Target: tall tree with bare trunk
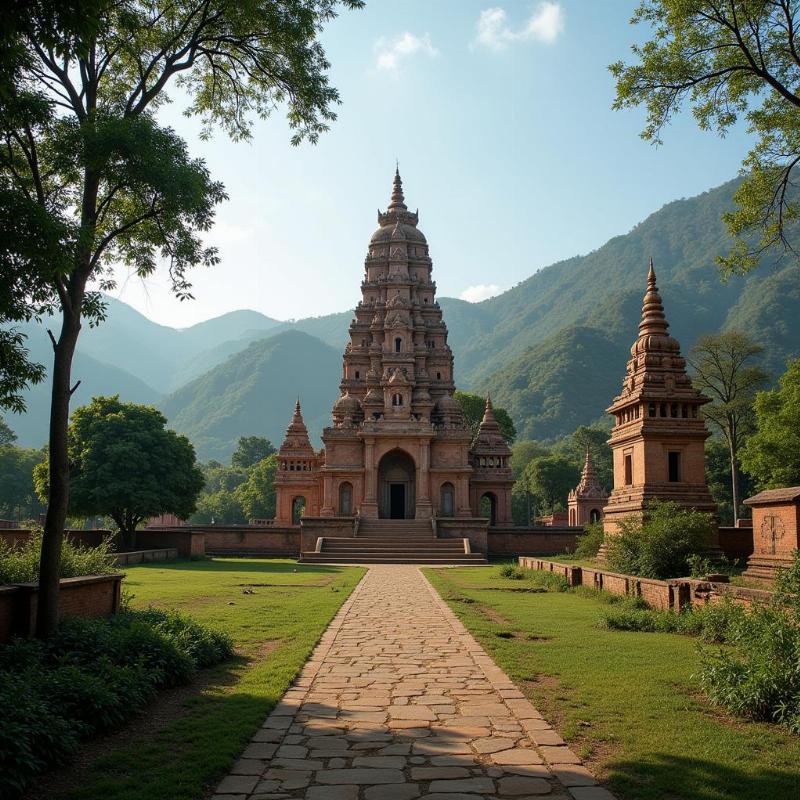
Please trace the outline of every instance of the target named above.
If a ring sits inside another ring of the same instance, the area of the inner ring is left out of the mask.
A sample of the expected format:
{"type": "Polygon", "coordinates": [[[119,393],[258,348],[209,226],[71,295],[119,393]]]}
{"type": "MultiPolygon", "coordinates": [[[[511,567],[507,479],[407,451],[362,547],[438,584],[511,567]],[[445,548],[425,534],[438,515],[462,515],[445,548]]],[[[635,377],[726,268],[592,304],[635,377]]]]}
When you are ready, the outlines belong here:
{"type": "Polygon", "coordinates": [[[768,379],[767,373],[752,362],[763,351],[762,347],[745,334],[737,331],[727,331],[720,334],[701,336],[695,344],[687,360],[693,371],[693,382],[696,388],[710,397],[712,402],[703,407],[703,414],[710,423],[719,430],[728,445],[730,461],[730,469],[734,525],[738,523],[741,499],[739,490],[740,482],[739,451],[747,435],[753,430],[755,419],[754,404],[757,391],[764,386],[768,379]]]}
{"type": "MultiPolygon", "coordinates": [[[[191,158],[185,142],[171,129],[158,124],[157,109],[168,101],[167,89],[178,86],[188,114],[200,116],[205,136],[220,128],[235,140],[250,138],[254,118],[267,118],[277,107],[286,107],[293,143],[316,140],[334,118],[339,96],[328,80],[329,64],[317,36],[341,7],[360,8],[362,0],[93,0],[70,3],[79,13],[64,20],[60,3],[44,1],[11,5],[21,13],[1,54],[4,72],[0,94],[0,204],[37,233],[38,246],[5,256],[12,301],[0,310],[4,320],[20,320],[54,310],[60,318],[60,328],[50,333],[53,353],[49,448],[50,494],[42,549],[37,634],[48,636],[57,624],[58,576],[62,535],[69,499],[67,432],[70,398],[73,391],[72,362],[82,323],[99,324],[105,315],[100,292],[113,287],[113,266],[124,265],[141,278],[152,273],[159,263],[167,263],[174,293],[181,299],[191,299],[190,267],[217,264],[217,251],[204,245],[201,237],[213,224],[215,206],[226,197],[222,185],[212,180],[203,161],[191,158]],[[89,24],[76,24],[82,7],[88,9],[89,24]]],[[[18,341],[10,343],[23,366],[27,356],[18,341]]]]}

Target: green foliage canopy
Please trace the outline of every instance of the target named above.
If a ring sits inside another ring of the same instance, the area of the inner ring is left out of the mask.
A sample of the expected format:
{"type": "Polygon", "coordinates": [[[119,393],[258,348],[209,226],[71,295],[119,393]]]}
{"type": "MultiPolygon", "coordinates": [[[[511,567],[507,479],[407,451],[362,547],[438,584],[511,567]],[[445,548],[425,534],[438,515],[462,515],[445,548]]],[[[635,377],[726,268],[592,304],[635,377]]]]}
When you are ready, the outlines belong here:
{"type": "Polygon", "coordinates": [[[238,441],[236,448],[231,457],[231,463],[232,467],[247,469],[263,459],[276,453],[276,449],[269,440],[263,437],[255,436],[241,436],[238,441]]]}
{"type": "MultiPolygon", "coordinates": [[[[192,514],[204,481],[202,471],[196,466],[194,449],[188,439],[166,428],[166,418],[152,407],[122,402],[116,397],[95,397],[89,405],[76,409],[69,427],[69,452],[71,467],[70,494],[70,513],[81,515],[107,515],[114,519],[128,545],[132,533],[141,522],[153,516],[171,512],[184,519],[192,514]]],[[[47,462],[35,469],[37,490],[44,501],[47,495],[47,462]]]]}
{"type": "Polygon", "coordinates": [[[643,105],[648,115],[642,138],[660,144],[663,129],[686,103],[690,106],[700,128],[723,135],[743,117],[756,141],[743,164],[745,178],[735,193],[736,210],[724,216],[729,230],[738,240],[728,256],[719,260],[727,271],[747,271],[756,266],[762,254],[777,246],[796,256],[795,248],[785,234],[788,223],[797,219],[800,208],[794,187],[795,171],[800,161],[800,97],[795,89],[800,81],[800,59],[796,35],[800,24],[798,4],[792,0],[641,0],[631,21],[648,28],[649,42],[633,47],[636,64],[614,63],[609,67],[617,83],[616,110],[643,105]]]}
{"type": "Polygon", "coordinates": [[[276,494],[274,482],[278,466],[277,455],[273,454],[255,464],[249,471],[247,481],[239,485],[234,492],[234,496],[242,509],[246,519],[271,519],[275,516],[276,500],[276,494]]]}
{"type": "Polygon", "coordinates": [[[619,534],[607,538],[607,559],[610,567],[619,572],[645,577],[662,579],[685,576],[690,573],[689,557],[703,552],[710,541],[712,526],[711,515],[684,507],[677,503],[653,500],[648,504],[643,517],[634,516],[621,520],[619,534]]]}
{"type": "Polygon", "coordinates": [[[756,431],[747,442],[741,453],[742,468],[756,480],[761,489],[800,485],[800,358],[790,362],[786,371],[780,379],[780,388],[759,393],[755,399],[756,431]]]}

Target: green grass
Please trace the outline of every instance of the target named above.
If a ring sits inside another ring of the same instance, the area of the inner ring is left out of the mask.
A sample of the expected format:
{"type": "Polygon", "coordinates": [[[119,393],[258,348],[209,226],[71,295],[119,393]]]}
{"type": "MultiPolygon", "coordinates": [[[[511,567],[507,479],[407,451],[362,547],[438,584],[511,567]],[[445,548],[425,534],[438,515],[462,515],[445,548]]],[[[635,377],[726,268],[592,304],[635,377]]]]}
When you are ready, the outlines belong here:
{"type": "Polygon", "coordinates": [[[54,796],[79,800],[200,800],[229,769],[249,739],[292,682],[329,622],[364,573],[364,569],[298,565],[294,561],[251,559],[214,559],[134,566],[128,569],[124,588],[135,595],[131,604],[137,608],[152,606],[181,609],[214,629],[226,631],[234,640],[238,656],[232,661],[201,674],[201,684],[188,694],[177,715],[160,729],[136,731],[126,744],[98,758],[81,778],[81,785],[54,796]],[[243,594],[245,586],[252,587],[254,594],[243,594]]]}
{"type": "Polygon", "coordinates": [[[607,601],[588,590],[540,593],[519,591],[521,584],[536,585],[535,573],[526,582],[499,577],[499,568],[426,569],[429,579],[468,628],[569,743],[624,800],[796,800],[800,795],[800,739],[775,726],[733,719],[716,709],[702,696],[694,676],[697,641],[680,635],[610,631],[597,626],[607,601]]]}

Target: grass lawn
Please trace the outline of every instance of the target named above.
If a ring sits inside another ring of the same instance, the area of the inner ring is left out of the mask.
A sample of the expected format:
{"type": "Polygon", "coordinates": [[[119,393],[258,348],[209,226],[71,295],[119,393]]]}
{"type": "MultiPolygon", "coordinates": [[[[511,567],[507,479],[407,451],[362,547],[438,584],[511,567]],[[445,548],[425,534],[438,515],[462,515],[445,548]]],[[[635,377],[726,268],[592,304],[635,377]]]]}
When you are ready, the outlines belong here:
{"type": "Polygon", "coordinates": [[[693,676],[697,641],[680,635],[612,631],[597,627],[606,603],[587,593],[565,592],[532,593],[518,590],[533,586],[532,580],[502,579],[497,568],[427,569],[426,574],[460,619],[568,742],[588,762],[590,767],[626,800],[797,800],[800,796],[800,738],[776,726],[735,720],[711,706],[701,693],[693,676]]]}
{"type": "MultiPolygon", "coordinates": [[[[330,620],[363,575],[364,569],[298,565],[295,561],[235,558],[150,564],[127,568],[123,588],[135,595],[132,606],[176,608],[192,615],[197,620],[232,635],[238,655],[235,660],[203,672],[193,690],[186,692],[173,715],[155,728],[134,723],[129,736],[124,731],[115,737],[119,745],[100,755],[68,790],[48,792],[47,796],[91,800],[200,800],[224,775],[297,674],[330,620]],[[243,594],[246,586],[252,587],[254,594],[243,594]]],[[[159,702],[144,710],[144,724],[158,709],[159,702]]]]}

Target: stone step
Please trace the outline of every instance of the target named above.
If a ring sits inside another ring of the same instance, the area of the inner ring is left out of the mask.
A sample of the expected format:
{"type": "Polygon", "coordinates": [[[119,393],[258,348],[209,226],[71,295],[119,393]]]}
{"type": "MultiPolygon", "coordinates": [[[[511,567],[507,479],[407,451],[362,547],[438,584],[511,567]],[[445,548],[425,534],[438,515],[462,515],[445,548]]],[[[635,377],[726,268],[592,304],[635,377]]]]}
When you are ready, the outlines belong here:
{"type": "Polygon", "coordinates": [[[468,554],[413,557],[415,556],[378,556],[370,554],[351,553],[347,555],[319,553],[315,552],[303,552],[300,558],[300,563],[338,563],[413,564],[460,565],[484,565],[488,563],[483,555],[478,553],[468,554]]]}

